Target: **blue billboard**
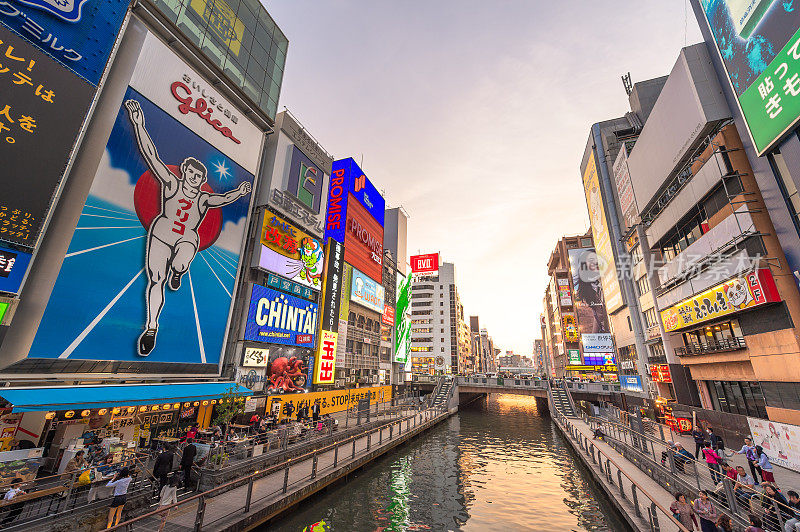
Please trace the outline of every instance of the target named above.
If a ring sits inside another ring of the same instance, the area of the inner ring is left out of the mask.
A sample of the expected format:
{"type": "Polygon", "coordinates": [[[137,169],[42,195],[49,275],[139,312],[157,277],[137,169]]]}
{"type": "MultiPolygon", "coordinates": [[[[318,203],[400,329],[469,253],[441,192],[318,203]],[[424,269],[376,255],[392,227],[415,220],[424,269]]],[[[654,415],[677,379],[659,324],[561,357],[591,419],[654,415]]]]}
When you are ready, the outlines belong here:
{"type": "Polygon", "coordinates": [[[0,292],[17,293],[30,263],[32,255],[29,253],[0,246],[0,292]]]}
{"type": "Polygon", "coordinates": [[[30,351],[29,358],[198,363],[218,364],[224,341],[229,310],[236,279],[254,176],[174,117],[129,86],[124,99],[30,351]]]}
{"type": "Polygon", "coordinates": [[[624,390],[638,392],[643,392],[642,380],[640,376],[629,376],[622,375],[620,378],[621,388],[624,390]]]}
{"type": "Polygon", "coordinates": [[[326,216],[326,223],[324,239],[326,240],[330,237],[339,242],[344,244],[345,224],[347,217],[347,204],[351,194],[383,228],[385,211],[385,200],[352,158],[337,160],[333,162],[329,188],[326,216]]]}
{"type": "Polygon", "coordinates": [[[353,267],[352,273],[351,296],[351,301],[364,306],[380,314],[383,314],[384,308],[385,289],[382,285],[372,279],[362,272],[353,267]]]}
{"type": "Polygon", "coordinates": [[[254,283],[252,289],[245,331],[245,340],[313,348],[316,336],[318,315],[318,305],[310,301],[274,290],[254,283]]]}
{"type": "Polygon", "coordinates": [[[14,0],[0,2],[0,22],[45,52],[59,62],[96,87],[102,76],[128,8],[129,2],[124,0],[14,0]]]}

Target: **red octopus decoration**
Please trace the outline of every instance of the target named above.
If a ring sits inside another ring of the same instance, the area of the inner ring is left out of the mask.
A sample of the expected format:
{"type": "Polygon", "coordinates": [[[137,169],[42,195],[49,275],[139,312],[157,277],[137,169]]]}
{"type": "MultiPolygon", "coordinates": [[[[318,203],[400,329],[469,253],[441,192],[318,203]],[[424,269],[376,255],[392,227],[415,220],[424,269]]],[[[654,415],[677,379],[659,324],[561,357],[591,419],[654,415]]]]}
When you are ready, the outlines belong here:
{"type": "Polygon", "coordinates": [[[279,393],[292,392],[302,392],[305,390],[294,382],[297,377],[305,377],[305,372],[307,369],[302,360],[292,357],[288,359],[285,357],[278,357],[272,363],[269,372],[269,382],[268,391],[278,391],[279,393]]]}

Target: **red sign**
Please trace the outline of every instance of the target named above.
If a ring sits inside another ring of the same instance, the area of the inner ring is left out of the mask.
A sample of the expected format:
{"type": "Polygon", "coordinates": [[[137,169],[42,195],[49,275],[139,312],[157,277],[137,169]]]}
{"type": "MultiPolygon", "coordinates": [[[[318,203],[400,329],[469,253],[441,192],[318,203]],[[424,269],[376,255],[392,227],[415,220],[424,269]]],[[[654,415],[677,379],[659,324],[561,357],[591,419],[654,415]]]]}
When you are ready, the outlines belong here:
{"type": "Polygon", "coordinates": [[[672,381],[670,372],[668,364],[650,364],[651,377],[654,382],[671,383],[672,381]]]}
{"type": "Polygon", "coordinates": [[[438,271],[439,267],[439,253],[431,253],[433,254],[428,254],[412,256],[410,258],[411,269],[413,273],[429,273],[438,271]]]}
{"type": "Polygon", "coordinates": [[[209,105],[202,96],[194,99],[191,89],[185,84],[179,81],[174,81],[171,86],[171,91],[175,99],[182,104],[178,106],[178,110],[183,114],[194,113],[204,120],[217,131],[237,144],[242,142],[235,137],[227,126],[223,126],[220,120],[210,118],[215,109],[214,105],[209,105]],[[182,88],[182,91],[177,90],[182,88]]]}
{"type": "Polygon", "coordinates": [[[377,282],[382,284],[383,232],[383,228],[355,198],[349,198],[347,205],[347,218],[345,228],[344,243],[345,249],[344,260],[377,282]]]}
{"type": "Polygon", "coordinates": [[[308,334],[298,334],[296,338],[296,343],[301,344],[311,343],[312,341],[312,335],[308,334]]]}
{"type": "Polygon", "coordinates": [[[384,325],[390,326],[390,327],[394,325],[395,317],[395,309],[384,303],[384,308],[382,316],[382,321],[384,325]]]}

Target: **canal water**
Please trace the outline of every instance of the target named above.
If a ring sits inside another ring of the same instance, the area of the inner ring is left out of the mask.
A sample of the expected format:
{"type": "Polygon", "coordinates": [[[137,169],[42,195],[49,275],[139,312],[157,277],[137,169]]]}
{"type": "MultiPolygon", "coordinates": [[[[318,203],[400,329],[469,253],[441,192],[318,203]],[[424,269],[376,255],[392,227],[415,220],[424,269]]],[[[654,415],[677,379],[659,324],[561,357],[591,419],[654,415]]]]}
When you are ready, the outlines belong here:
{"type": "Polygon", "coordinates": [[[279,521],[268,527],[270,531],[301,532],[307,526],[324,520],[325,526],[314,529],[339,532],[414,531],[442,531],[457,530],[478,532],[520,530],[545,531],[625,531],[629,529],[585,470],[547,416],[539,413],[533,398],[513,395],[493,395],[461,409],[457,415],[372,463],[350,479],[307,501],[279,521]]]}

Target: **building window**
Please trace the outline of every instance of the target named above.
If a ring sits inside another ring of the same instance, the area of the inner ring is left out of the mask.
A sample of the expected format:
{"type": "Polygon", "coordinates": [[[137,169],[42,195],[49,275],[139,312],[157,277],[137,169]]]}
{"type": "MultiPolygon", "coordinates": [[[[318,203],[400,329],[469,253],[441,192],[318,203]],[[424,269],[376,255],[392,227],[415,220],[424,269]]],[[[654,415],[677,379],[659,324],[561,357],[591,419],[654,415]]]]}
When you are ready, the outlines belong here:
{"type": "Polygon", "coordinates": [[[770,163],[781,191],[793,220],[796,230],[800,235],[800,195],[790,173],[787,165],[780,151],[777,149],[767,156],[770,163]]]}
{"type": "Polygon", "coordinates": [[[646,324],[648,328],[658,326],[658,317],[656,312],[654,308],[650,308],[644,312],[645,320],[646,324]]]}
{"type": "Polygon", "coordinates": [[[759,382],[721,381],[708,381],[711,398],[715,410],[746,416],[757,417],[767,419],[765,398],[759,382]]]}
{"type": "Polygon", "coordinates": [[[639,296],[643,296],[651,291],[650,283],[649,283],[647,275],[646,275],[636,281],[637,288],[639,296]]]}
{"type": "Polygon", "coordinates": [[[643,260],[643,256],[641,246],[637,243],[633,249],[631,249],[630,253],[632,264],[635,265],[639,263],[639,262],[643,260]]]}

